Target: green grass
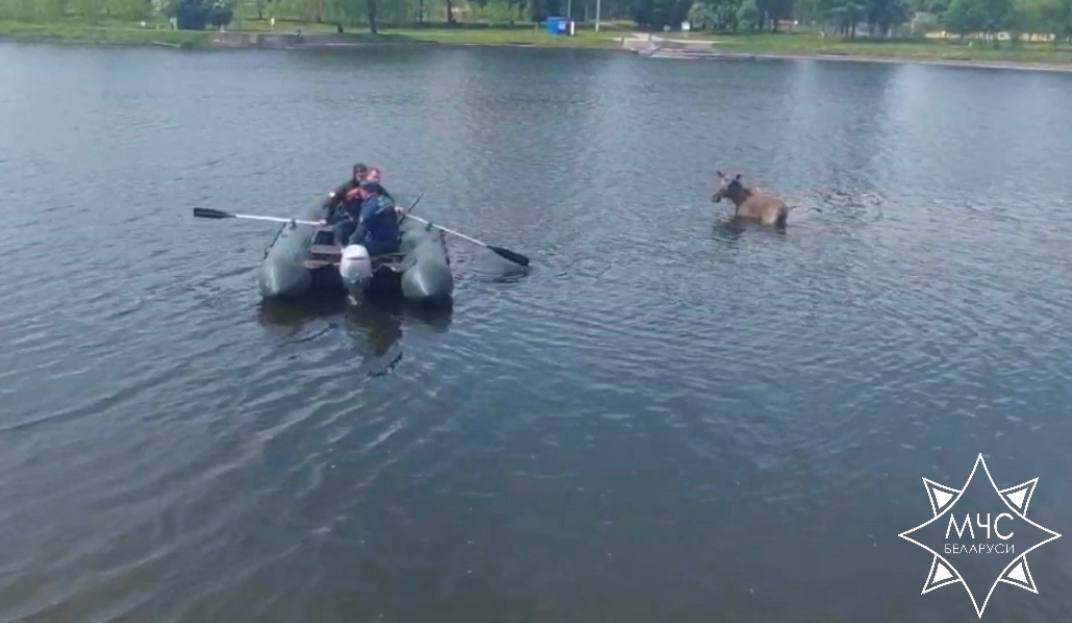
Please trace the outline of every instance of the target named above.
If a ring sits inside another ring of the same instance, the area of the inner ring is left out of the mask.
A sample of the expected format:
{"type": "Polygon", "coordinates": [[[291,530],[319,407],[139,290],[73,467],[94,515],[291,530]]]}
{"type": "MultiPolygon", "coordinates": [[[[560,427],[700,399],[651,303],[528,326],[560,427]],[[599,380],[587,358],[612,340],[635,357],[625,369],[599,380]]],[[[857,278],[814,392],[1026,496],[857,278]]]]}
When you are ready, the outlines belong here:
{"type": "MultiPolygon", "coordinates": [[[[406,26],[383,24],[379,30],[382,41],[390,42],[434,43],[456,45],[528,45],[552,47],[618,47],[617,39],[623,34],[622,23],[612,22],[609,27],[597,33],[589,28],[578,28],[574,37],[549,36],[543,28],[531,23],[520,23],[513,25],[481,23],[466,23],[448,27],[442,23],[431,22],[425,25],[414,24],[406,26]]],[[[275,33],[293,33],[300,27],[305,34],[336,33],[336,24],[326,22],[320,23],[277,19],[275,33]]],[[[232,32],[267,32],[271,30],[268,20],[244,17],[235,21],[228,30],[232,32]]],[[[375,41],[369,38],[366,25],[344,25],[347,35],[362,35],[362,40],[375,41]]]]}
{"type": "MultiPolygon", "coordinates": [[[[288,33],[294,33],[299,27],[304,34],[323,33],[336,33],[336,26],[334,22],[317,22],[277,18],[274,31],[271,27],[270,20],[236,16],[235,19],[227,29],[230,32],[250,32],[265,33],[274,32],[283,34],[288,33]]],[[[368,29],[362,28],[348,27],[345,32],[364,32],[368,29]]]]}
{"type": "Polygon", "coordinates": [[[156,43],[163,43],[188,47],[204,47],[209,44],[211,32],[207,31],[176,31],[167,29],[141,28],[137,22],[112,22],[93,25],[70,20],[62,20],[39,23],[1,20],[0,25],[0,37],[18,40],[51,40],[77,42],[138,45],[148,45],[156,43]]]}
{"type": "Polygon", "coordinates": [[[957,42],[947,42],[940,40],[845,40],[837,36],[822,38],[814,34],[735,34],[731,35],[718,35],[712,38],[714,48],[719,51],[799,55],[832,55],[889,58],[1002,62],[1036,62],[1060,64],[1072,63],[1072,47],[1066,44],[1056,47],[1051,44],[1029,43],[1012,44],[1004,41],[996,48],[987,43],[977,42],[971,46],[957,42]]]}
{"type": "MultiPolygon", "coordinates": [[[[669,38],[711,42],[716,51],[780,55],[824,56],[828,55],[919,60],[949,60],[991,62],[1022,62],[1072,64],[1072,47],[1067,44],[1057,47],[1050,44],[1012,44],[1004,41],[998,49],[984,43],[971,46],[938,40],[846,40],[836,36],[821,37],[810,33],[781,34],[755,33],[722,34],[696,33],[687,36],[680,33],[656,33],[669,38]]],[[[355,43],[430,43],[454,45],[525,45],[550,47],[618,48],[618,37],[626,34],[621,25],[597,33],[589,28],[578,28],[576,37],[555,37],[532,24],[513,25],[471,24],[453,26],[431,25],[399,27],[384,24],[379,37],[368,36],[366,27],[347,25],[345,30],[355,43]]],[[[90,25],[72,15],[65,18],[40,23],[0,20],[0,37],[27,40],[56,40],[118,44],[176,44],[188,47],[211,47],[212,31],[172,31],[160,16],[143,29],[137,20],[108,19],[90,25]]],[[[276,19],[275,33],[293,33],[299,28],[308,35],[335,32],[335,24],[276,19]]],[[[269,21],[242,16],[228,30],[235,33],[264,33],[270,30],[269,21]]]]}
{"type": "Polygon", "coordinates": [[[526,28],[467,28],[461,27],[445,28],[384,28],[382,33],[415,42],[461,45],[529,45],[545,47],[599,47],[616,48],[620,33],[608,32],[595,32],[591,30],[577,30],[574,37],[553,36],[531,26],[526,28]]]}
{"type": "MultiPolygon", "coordinates": [[[[400,27],[385,25],[377,38],[369,35],[366,26],[345,26],[346,33],[354,42],[371,43],[430,43],[454,45],[527,45],[547,47],[595,47],[616,48],[622,32],[609,30],[597,33],[589,29],[578,29],[576,37],[560,37],[548,35],[545,31],[532,25],[500,26],[475,24],[450,27],[439,25],[400,27]]],[[[22,40],[56,40],[78,42],[119,44],[141,44],[166,43],[194,47],[207,47],[211,45],[213,31],[175,31],[170,29],[166,21],[157,20],[143,29],[138,21],[111,19],[89,24],[72,17],[43,22],[31,22],[0,20],[0,37],[22,40]]],[[[335,24],[276,19],[274,33],[293,34],[300,28],[305,35],[336,32],[335,24]]],[[[272,33],[269,20],[243,18],[235,20],[227,30],[232,33],[272,33]]]]}

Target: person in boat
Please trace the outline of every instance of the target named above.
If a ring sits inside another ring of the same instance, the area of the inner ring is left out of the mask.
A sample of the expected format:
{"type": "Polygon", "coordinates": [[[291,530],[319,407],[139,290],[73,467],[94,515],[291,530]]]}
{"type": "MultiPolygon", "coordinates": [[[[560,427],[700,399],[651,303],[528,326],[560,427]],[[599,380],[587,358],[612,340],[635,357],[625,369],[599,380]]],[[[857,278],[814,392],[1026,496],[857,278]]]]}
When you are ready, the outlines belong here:
{"type": "Polygon", "coordinates": [[[355,191],[359,188],[360,184],[365,178],[368,172],[368,167],[362,163],[358,163],[353,166],[351,178],[330,192],[324,203],[325,215],[325,220],[330,223],[335,221],[342,214],[339,214],[340,210],[347,201],[347,196],[356,197],[355,191]]]}
{"type": "Polygon", "coordinates": [[[395,205],[392,197],[380,184],[381,175],[378,169],[370,168],[358,188],[349,192],[341,210],[341,215],[333,225],[335,244],[341,247],[354,244],[365,246],[370,255],[395,252],[399,245],[399,235],[398,222],[400,217],[404,215],[404,209],[395,205]]]}
{"type": "MultiPolygon", "coordinates": [[[[382,176],[381,171],[377,168],[368,166],[362,163],[358,163],[353,166],[351,178],[333,190],[328,196],[324,203],[325,216],[323,220],[323,224],[333,224],[344,218],[350,217],[356,220],[362,198],[358,193],[361,182],[370,179],[379,182],[382,176]]],[[[380,184],[381,190],[386,196],[392,197],[380,184]]]]}

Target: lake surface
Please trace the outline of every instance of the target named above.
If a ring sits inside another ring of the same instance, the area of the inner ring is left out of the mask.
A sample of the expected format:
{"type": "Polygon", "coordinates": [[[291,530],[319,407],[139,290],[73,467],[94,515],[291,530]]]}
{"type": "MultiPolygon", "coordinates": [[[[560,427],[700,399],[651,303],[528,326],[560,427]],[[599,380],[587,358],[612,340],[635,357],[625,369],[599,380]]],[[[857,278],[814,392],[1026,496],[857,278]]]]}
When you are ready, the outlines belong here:
{"type": "MultiPolygon", "coordinates": [[[[1041,477],[1028,515],[1058,532],[1071,531],[1072,298],[1072,75],[858,63],[661,61],[614,54],[502,49],[368,50],[355,53],[191,52],[0,43],[0,383],[0,621],[697,621],[965,621],[975,616],[958,586],[919,596],[930,556],[896,537],[930,516],[920,476],[959,487],[981,451],[1002,487],[1041,477]],[[194,220],[191,206],[289,216],[342,180],[356,160],[382,165],[389,188],[403,200],[425,190],[419,214],[534,258],[528,275],[461,241],[450,243],[457,284],[453,309],[436,313],[390,304],[355,309],[334,298],[289,305],[261,303],[254,273],[275,228],[254,222],[194,220]],[[729,222],[729,207],[708,201],[716,167],[775,189],[799,206],[784,233],[729,222]]],[[[1039,595],[1000,585],[986,612],[988,620],[1055,621],[1072,613],[1072,555],[1065,538],[1030,555],[1039,595]]]]}

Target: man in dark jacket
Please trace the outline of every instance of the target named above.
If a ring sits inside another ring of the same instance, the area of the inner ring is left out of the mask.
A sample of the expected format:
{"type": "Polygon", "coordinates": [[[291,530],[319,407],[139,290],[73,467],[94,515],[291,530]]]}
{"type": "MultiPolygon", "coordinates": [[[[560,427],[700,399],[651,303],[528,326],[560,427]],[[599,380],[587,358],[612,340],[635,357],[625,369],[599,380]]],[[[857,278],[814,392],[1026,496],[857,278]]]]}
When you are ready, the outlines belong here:
{"type": "Polygon", "coordinates": [[[398,222],[399,210],[390,196],[380,186],[378,181],[367,180],[361,184],[360,191],[364,198],[361,204],[355,228],[349,237],[348,244],[359,244],[364,246],[372,256],[397,251],[400,244],[400,235],[398,222]]]}
{"type": "MultiPolygon", "coordinates": [[[[358,193],[361,183],[367,179],[380,183],[381,171],[375,167],[369,167],[362,163],[358,163],[354,165],[351,178],[333,190],[328,196],[323,205],[325,211],[324,224],[333,224],[348,217],[356,220],[362,199],[358,193]]],[[[389,192],[380,185],[380,189],[382,194],[392,198],[389,192]]]]}

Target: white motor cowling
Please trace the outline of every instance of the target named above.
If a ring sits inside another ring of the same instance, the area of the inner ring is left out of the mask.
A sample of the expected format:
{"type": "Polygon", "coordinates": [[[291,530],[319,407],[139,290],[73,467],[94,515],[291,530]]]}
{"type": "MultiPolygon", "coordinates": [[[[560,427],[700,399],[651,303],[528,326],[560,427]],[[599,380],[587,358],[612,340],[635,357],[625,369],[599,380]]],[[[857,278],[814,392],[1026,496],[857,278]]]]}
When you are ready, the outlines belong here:
{"type": "Polygon", "coordinates": [[[349,289],[363,290],[372,278],[372,267],[370,255],[365,247],[361,245],[349,245],[343,249],[339,266],[339,271],[345,286],[349,289]]]}

